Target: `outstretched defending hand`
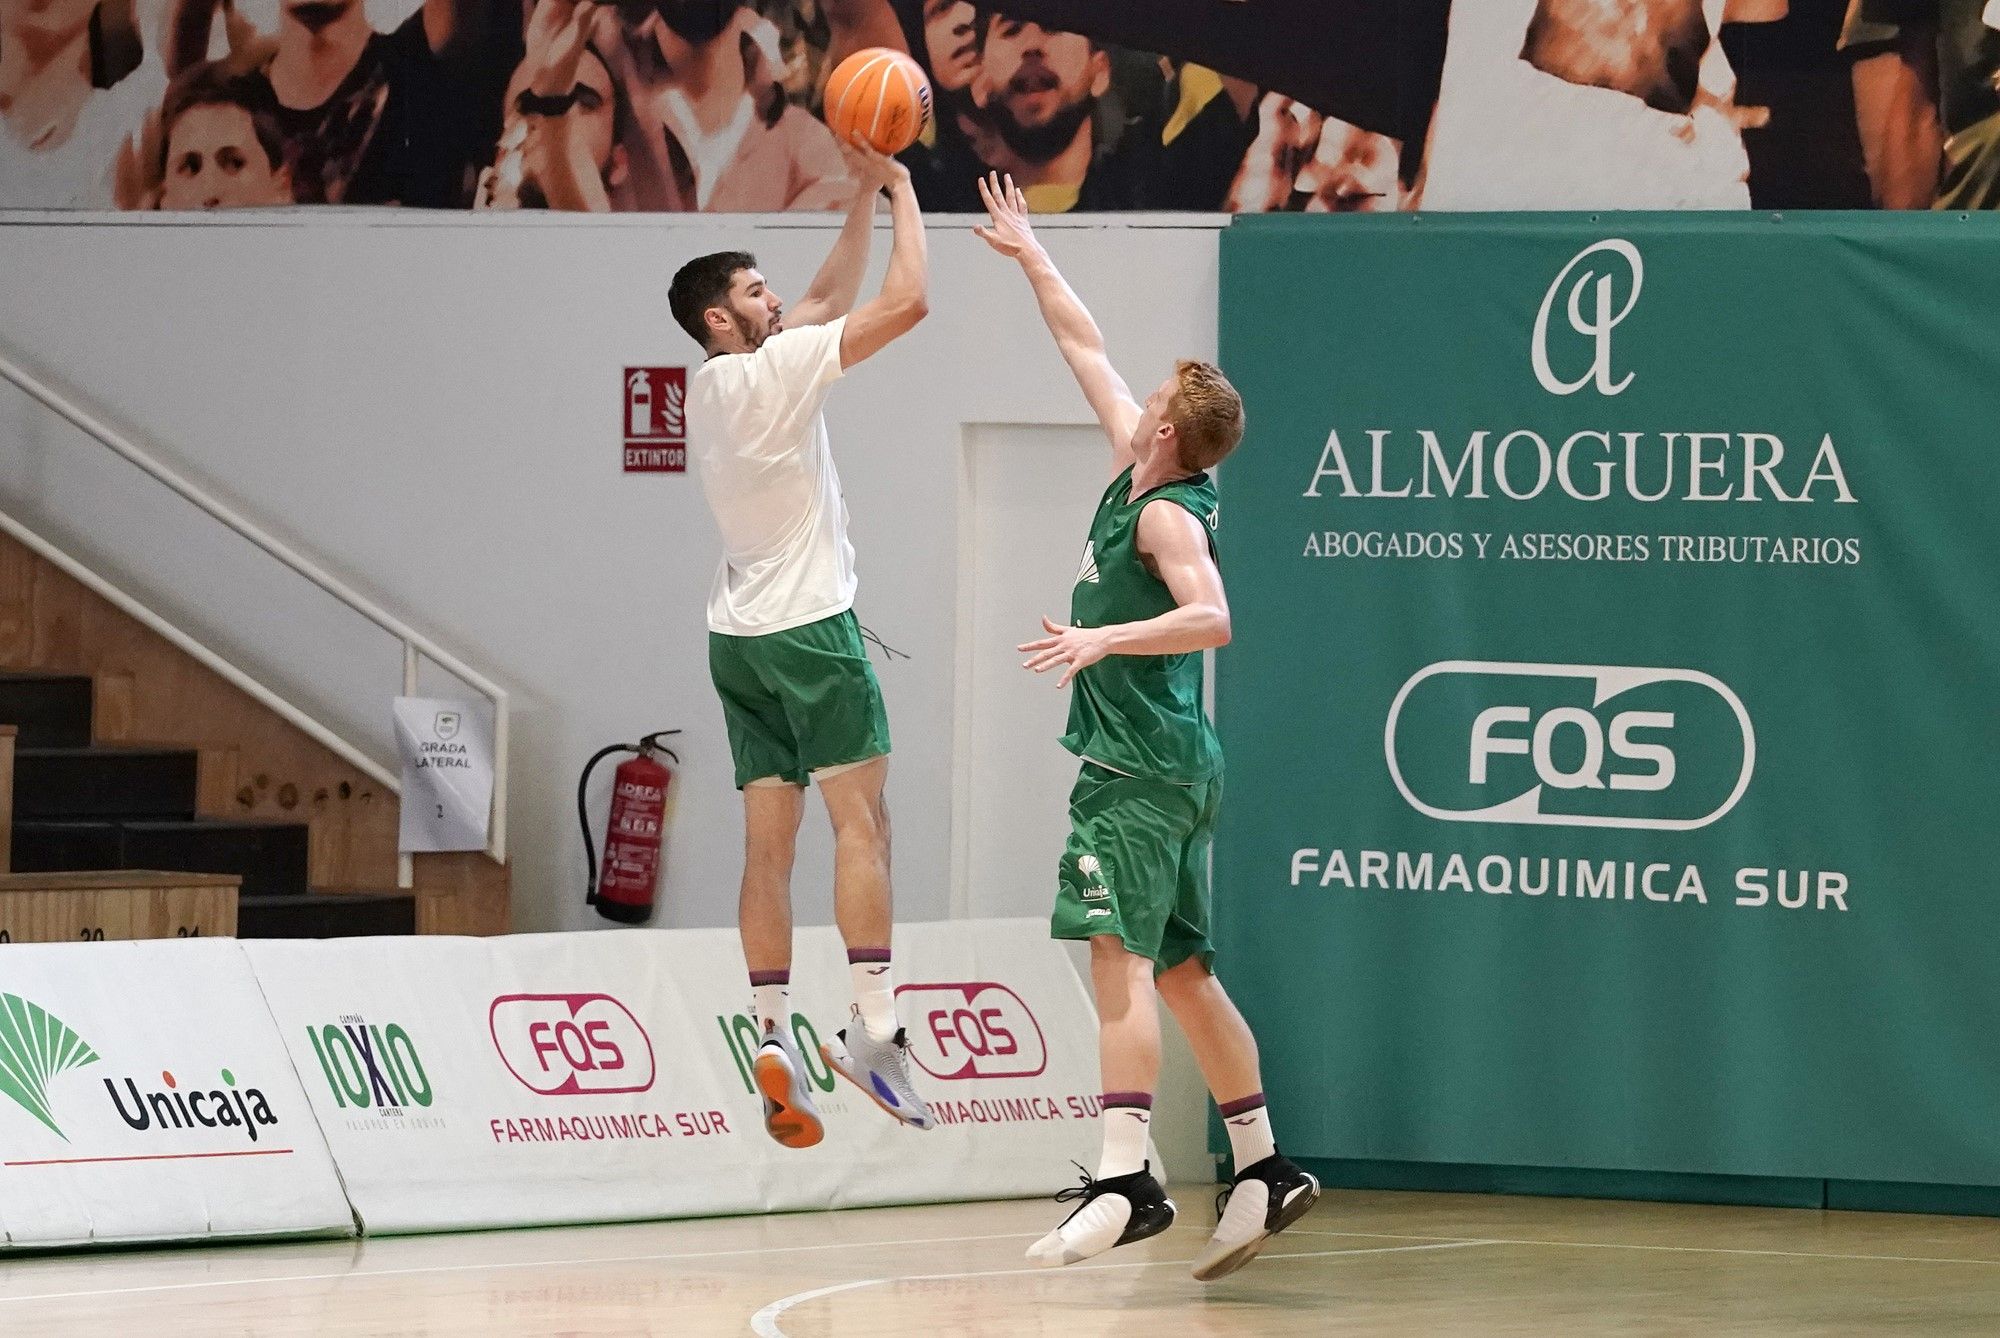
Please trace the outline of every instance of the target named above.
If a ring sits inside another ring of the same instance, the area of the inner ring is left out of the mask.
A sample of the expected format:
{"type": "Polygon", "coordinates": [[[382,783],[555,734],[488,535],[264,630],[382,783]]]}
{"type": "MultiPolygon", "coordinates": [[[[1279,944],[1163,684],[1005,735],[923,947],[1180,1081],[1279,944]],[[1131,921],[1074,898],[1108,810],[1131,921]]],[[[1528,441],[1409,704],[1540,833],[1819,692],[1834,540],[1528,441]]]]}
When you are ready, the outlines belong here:
{"type": "Polygon", "coordinates": [[[1056,686],[1060,688],[1067,686],[1081,670],[1104,659],[1110,652],[1106,629],[1061,625],[1045,617],[1042,624],[1050,636],[1020,645],[1017,649],[1023,653],[1034,652],[1023,667],[1040,674],[1059,665],[1068,666],[1056,686]]]}
{"type": "Polygon", "coordinates": [[[1003,178],[999,173],[990,173],[978,180],[978,189],[991,221],[991,227],[975,226],[974,232],[1002,255],[1016,259],[1041,248],[1029,220],[1026,197],[1009,175],[1003,178]]]}

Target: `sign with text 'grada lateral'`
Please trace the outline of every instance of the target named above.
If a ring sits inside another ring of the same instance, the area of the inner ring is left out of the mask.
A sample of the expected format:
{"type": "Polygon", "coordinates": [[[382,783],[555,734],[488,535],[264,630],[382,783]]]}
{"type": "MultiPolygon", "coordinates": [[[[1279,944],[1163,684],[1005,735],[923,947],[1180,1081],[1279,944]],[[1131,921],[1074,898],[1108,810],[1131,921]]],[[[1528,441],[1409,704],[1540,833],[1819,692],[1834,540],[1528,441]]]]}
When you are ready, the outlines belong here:
{"type": "Polygon", "coordinates": [[[392,712],[403,781],[399,810],[399,850],[409,852],[485,850],[489,838],[495,778],[495,724],[491,702],[411,697],[394,698],[392,712]]]}

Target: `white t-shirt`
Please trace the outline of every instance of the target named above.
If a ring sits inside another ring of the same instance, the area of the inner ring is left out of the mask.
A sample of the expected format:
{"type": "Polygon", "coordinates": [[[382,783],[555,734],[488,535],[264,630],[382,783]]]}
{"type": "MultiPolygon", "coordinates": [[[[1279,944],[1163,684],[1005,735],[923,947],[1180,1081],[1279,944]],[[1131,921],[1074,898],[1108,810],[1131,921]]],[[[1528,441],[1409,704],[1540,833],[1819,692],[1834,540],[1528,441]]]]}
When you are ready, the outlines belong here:
{"type": "Polygon", "coordinates": [[[65,141],[54,149],[35,151],[17,137],[26,128],[0,123],[0,209],[111,209],[114,204],[114,182],[117,157],[126,140],[141,129],[147,112],[159,108],[168,82],[156,56],[149,52],[144,62],[109,89],[94,91],[84,103],[74,128],[65,141]]]}
{"type": "Polygon", "coordinates": [[[856,589],[854,551],[847,535],[848,516],[821,411],[826,394],[842,373],[840,347],[845,318],[822,325],[785,330],[769,339],[754,353],[713,357],[690,378],[687,407],[688,448],[722,537],[723,553],[707,611],[712,632],[751,637],[789,630],[851,609],[856,589]]]}

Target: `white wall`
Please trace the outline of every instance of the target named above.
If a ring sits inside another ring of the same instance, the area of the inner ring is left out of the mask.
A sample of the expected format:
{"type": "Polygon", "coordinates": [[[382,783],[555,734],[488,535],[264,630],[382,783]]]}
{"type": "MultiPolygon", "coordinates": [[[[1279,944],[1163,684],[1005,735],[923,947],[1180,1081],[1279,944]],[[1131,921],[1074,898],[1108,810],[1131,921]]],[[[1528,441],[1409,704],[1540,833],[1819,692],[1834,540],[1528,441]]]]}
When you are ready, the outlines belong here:
{"type": "MultiPolygon", "coordinates": [[[[620,376],[625,365],[686,363],[697,353],[670,321],[664,294],[675,267],[695,253],[748,245],[784,295],[802,290],[832,239],[834,220],[410,217],[316,213],[188,224],[167,218],[60,223],[0,215],[0,350],[46,374],[510,689],[517,703],[511,823],[516,923],[523,931],[601,927],[582,902],[581,847],[573,814],[576,771],[595,748],[655,728],[684,727],[657,926],[732,925],[742,829],[721,718],[707,681],[702,606],[716,557],[715,537],[693,477],[620,474],[620,376]]],[[[881,666],[897,749],[891,783],[899,919],[945,919],[956,905],[994,916],[1046,914],[1055,851],[1022,850],[1019,875],[955,890],[953,813],[968,781],[953,753],[978,656],[1010,657],[1016,635],[961,648],[961,547],[980,527],[1017,526],[1020,552],[1055,553],[1060,579],[1038,599],[1060,612],[1091,499],[1066,497],[1047,514],[1022,506],[1018,476],[1004,489],[968,484],[967,443],[1033,439],[984,425],[1086,425],[1087,410],[1050,345],[1021,276],[972,237],[964,220],[932,227],[933,314],[923,328],[838,386],[827,409],[860,550],[860,617],[913,659],[881,666]]],[[[389,757],[388,700],[399,688],[399,647],[0,382],[0,502],[382,756],[389,757]]],[[[1214,356],[1217,266],[1214,220],[1049,223],[1049,245],[1103,325],[1118,362],[1136,385],[1164,376],[1175,356],[1214,356]]],[[[1177,1175],[1204,1172],[1199,1085],[1176,1043],[1162,1094],[1159,1140],[1177,1175]]],[[[1047,830],[1064,792],[1006,782],[978,787],[987,830],[1047,830]]],[[[800,923],[831,921],[830,848],[817,812],[809,816],[795,893],[800,923]]]]}
{"type": "MultiPolygon", "coordinates": [[[[682,259],[727,245],[750,245],[782,294],[802,289],[832,238],[832,220],[435,220],[318,215],[210,225],[17,223],[0,227],[0,347],[62,382],[453,649],[518,694],[512,830],[520,929],[588,928],[573,807],[575,772],[596,746],[660,727],[686,728],[658,923],[666,927],[732,924],[741,832],[721,719],[707,682],[702,606],[715,558],[715,538],[693,477],[619,473],[619,378],[626,364],[687,362],[695,351],[668,319],[664,290],[682,259]]],[[[1082,424],[1087,411],[1047,340],[1021,276],[955,223],[932,228],[934,315],[921,329],[838,386],[827,409],[861,553],[861,619],[914,658],[881,667],[897,745],[892,784],[900,915],[941,919],[950,909],[962,454],[969,424],[1082,424]]],[[[0,390],[0,499],[25,518],[52,531],[373,745],[385,748],[387,699],[396,689],[397,649],[151,484],[8,387],[0,390]]],[[[1174,356],[1213,354],[1217,233],[1204,222],[1048,229],[1055,249],[1135,382],[1163,375],[1174,356]]],[[[801,921],[830,919],[829,851],[815,815],[797,883],[801,921]]],[[[1021,516],[1023,549],[1077,549],[1070,524],[1043,531],[1021,516]]],[[[1035,884],[1011,907],[981,903],[986,914],[1037,913],[1049,888],[1035,884]]],[[[999,788],[1012,803],[1052,807],[1063,797],[999,788]]]]}
{"type": "MultiPolygon", "coordinates": [[[[834,220],[426,218],[318,213],[181,226],[169,219],[61,223],[0,218],[0,350],[48,375],[511,689],[517,707],[511,815],[517,927],[578,930],[604,924],[582,904],[581,846],[573,814],[576,771],[596,747],[659,727],[684,727],[658,926],[732,925],[742,830],[722,721],[707,681],[703,605],[717,549],[694,477],[620,473],[620,376],[625,365],[687,363],[696,353],[665,310],[670,275],[690,255],[747,244],[784,295],[801,291],[833,238],[834,220]]],[[[1013,634],[961,651],[961,549],[983,505],[985,527],[1016,526],[1022,553],[1059,553],[1043,605],[1060,612],[1091,499],[1066,497],[1046,515],[1022,506],[1018,476],[1006,490],[967,484],[967,443],[1031,438],[981,425],[1085,425],[1088,412],[1047,339],[1023,279],[957,222],[932,227],[933,314],[924,327],[836,387],[827,410],[861,561],[860,617],[913,659],[881,665],[896,744],[891,784],[899,919],[944,919],[954,908],[953,808],[967,781],[953,754],[969,663],[1012,655],[1013,634]]],[[[386,758],[399,648],[12,389],[0,383],[0,501],[386,758]]],[[[1048,240],[1136,386],[1163,376],[1176,356],[1214,356],[1218,238],[1212,220],[1047,225],[1048,240]]],[[[980,885],[978,914],[1046,914],[1055,852],[1023,851],[1020,877],[980,885]]],[[[979,787],[989,830],[1045,830],[1064,793],[1005,783],[979,787]]],[[[818,813],[810,813],[795,892],[800,923],[831,921],[830,848],[818,813]]],[[[1198,1096],[1161,1111],[1161,1143],[1178,1175],[1200,1170],[1198,1096]]],[[[1167,1081],[1186,1090],[1184,1055],[1167,1081]]]]}

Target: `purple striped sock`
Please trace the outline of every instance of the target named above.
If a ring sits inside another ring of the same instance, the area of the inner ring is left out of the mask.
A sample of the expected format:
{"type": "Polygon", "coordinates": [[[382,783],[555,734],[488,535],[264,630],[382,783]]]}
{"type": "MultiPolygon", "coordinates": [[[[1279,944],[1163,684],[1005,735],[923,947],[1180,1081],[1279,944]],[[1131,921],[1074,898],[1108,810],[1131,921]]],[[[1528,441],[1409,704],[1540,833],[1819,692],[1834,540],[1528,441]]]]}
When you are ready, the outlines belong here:
{"type": "Polygon", "coordinates": [[[1264,1107],[1266,1103],[1265,1094],[1260,1091],[1242,1098],[1219,1104],[1219,1110],[1222,1117],[1227,1119],[1264,1107]]]}
{"type": "Polygon", "coordinates": [[[1153,1097],[1151,1093],[1131,1091],[1111,1091],[1102,1094],[1101,1103],[1104,1108],[1123,1107],[1140,1109],[1151,1111],[1153,1104],[1153,1097]]]}
{"type": "Polygon", "coordinates": [[[790,969],[751,971],[749,977],[752,987],[789,986],[790,969]]]}
{"type": "Polygon", "coordinates": [[[887,947],[879,948],[851,948],[847,950],[847,960],[850,965],[887,963],[891,961],[891,950],[887,947]]]}

